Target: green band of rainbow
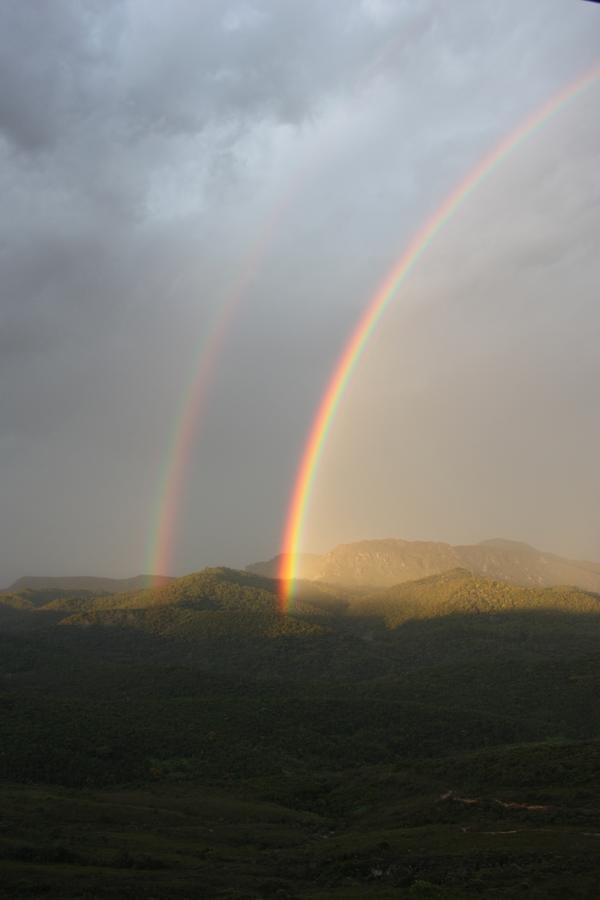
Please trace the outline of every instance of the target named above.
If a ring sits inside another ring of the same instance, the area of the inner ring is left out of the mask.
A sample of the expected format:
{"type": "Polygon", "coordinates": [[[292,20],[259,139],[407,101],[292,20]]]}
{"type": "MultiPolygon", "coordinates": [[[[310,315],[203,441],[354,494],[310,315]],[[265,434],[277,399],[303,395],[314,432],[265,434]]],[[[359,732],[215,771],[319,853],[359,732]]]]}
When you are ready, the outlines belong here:
{"type": "Polygon", "coordinates": [[[441,205],[414,236],[377,291],[369,301],[335,366],[312,423],[297,473],[286,518],[281,551],[280,582],[280,603],[283,610],[288,609],[292,598],[297,571],[297,557],[301,545],[306,514],[320,458],[337,411],[357,364],[388,305],[407,276],[438,233],[453,216],[468,197],[502,162],[506,157],[568,103],[600,77],[600,65],[596,65],[553,96],[523,122],[486,155],[469,174],[446,198],[441,205]]]}

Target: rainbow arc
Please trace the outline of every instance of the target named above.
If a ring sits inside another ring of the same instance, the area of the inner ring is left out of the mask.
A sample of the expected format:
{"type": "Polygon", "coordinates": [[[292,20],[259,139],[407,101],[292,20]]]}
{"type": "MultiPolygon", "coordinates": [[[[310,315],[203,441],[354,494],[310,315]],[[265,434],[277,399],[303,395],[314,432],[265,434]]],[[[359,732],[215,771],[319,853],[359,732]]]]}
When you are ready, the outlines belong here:
{"type": "Polygon", "coordinates": [[[503,138],[450,193],[434,213],[415,234],[366,306],[335,366],[319,404],[307,437],[296,476],[286,518],[281,550],[280,585],[280,603],[282,610],[287,610],[293,598],[294,586],[297,576],[297,560],[302,541],[306,516],[320,459],[338,409],[356,368],[385,311],[412,270],[435,238],[479,185],[493,173],[511,153],[600,77],[600,65],[596,65],[548,100],[516,128],[503,138]]]}

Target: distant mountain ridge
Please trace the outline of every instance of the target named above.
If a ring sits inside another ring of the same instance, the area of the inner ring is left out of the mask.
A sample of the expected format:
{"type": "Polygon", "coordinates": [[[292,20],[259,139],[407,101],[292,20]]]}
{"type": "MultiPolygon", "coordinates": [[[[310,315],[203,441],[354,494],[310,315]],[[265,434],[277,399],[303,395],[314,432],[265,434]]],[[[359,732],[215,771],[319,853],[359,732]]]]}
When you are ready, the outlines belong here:
{"type": "MultiPolygon", "coordinates": [[[[563,585],[570,585],[589,591],[600,593],[600,563],[572,560],[538,550],[524,543],[502,539],[495,539],[472,545],[453,545],[442,542],[410,541],[392,538],[379,540],[369,540],[339,545],[320,557],[315,555],[309,556],[309,565],[300,567],[300,576],[306,579],[351,587],[386,587],[439,574],[461,567],[475,575],[523,586],[548,587],[563,585]]],[[[249,566],[247,570],[270,577],[276,575],[279,556],[270,561],[249,566]]]]}
{"type": "Polygon", "coordinates": [[[85,576],[25,576],[20,578],[0,593],[17,593],[25,591],[65,591],[71,593],[79,591],[88,594],[110,594],[141,590],[149,587],[157,583],[163,584],[174,580],[169,576],[138,575],[133,577],[121,579],[103,577],[85,576]]]}

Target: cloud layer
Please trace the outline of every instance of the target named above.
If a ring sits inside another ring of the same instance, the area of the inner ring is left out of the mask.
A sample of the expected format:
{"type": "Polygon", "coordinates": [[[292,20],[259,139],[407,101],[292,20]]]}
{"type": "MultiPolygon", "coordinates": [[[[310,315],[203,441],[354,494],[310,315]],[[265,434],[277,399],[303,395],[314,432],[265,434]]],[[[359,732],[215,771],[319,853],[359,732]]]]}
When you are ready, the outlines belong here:
{"type": "MultiPolygon", "coordinates": [[[[597,53],[600,18],[592,4],[539,0],[532,2],[347,2],[140,0],[29,5],[8,0],[0,7],[0,257],[2,268],[0,355],[1,578],[27,573],[131,573],[147,565],[160,488],[182,402],[204,343],[242,271],[252,272],[213,378],[208,406],[199,424],[172,569],[184,572],[211,562],[242,563],[275,552],[299,451],[320,393],[354,319],[415,226],[491,145],[547,97],[592,64],[597,53]]],[[[442,381],[465,399],[456,414],[461,422],[478,403],[466,393],[464,333],[490,358],[488,385],[504,396],[541,378],[545,405],[553,391],[592,447],[590,384],[597,380],[592,338],[598,326],[592,296],[599,276],[591,236],[598,231],[598,128],[593,124],[597,87],[548,132],[530,145],[499,188],[470,205],[483,218],[444,239],[410,290],[426,321],[460,317],[440,330],[433,354],[422,324],[406,346],[406,323],[391,314],[378,348],[381,372],[368,365],[352,390],[324,463],[310,530],[316,543],[364,531],[455,537],[453,528],[475,538],[502,524],[514,534],[592,554],[598,526],[590,512],[576,530],[550,527],[543,503],[537,519],[532,503],[499,520],[486,512],[495,502],[450,515],[434,493],[414,490],[401,517],[390,512],[403,491],[383,502],[378,463],[343,451],[357,442],[364,409],[379,404],[382,418],[369,421],[383,459],[396,452],[408,414],[430,416],[426,440],[453,427],[437,409],[442,381]],[[534,299],[543,293],[562,340],[542,340],[521,358],[503,389],[508,356],[521,335],[550,328],[534,299]],[[326,498],[352,497],[345,527],[326,498]],[[465,310],[465,294],[478,297],[485,284],[486,304],[465,310]],[[422,386],[411,398],[396,386],[406,378],[422,386]],[[406,371],[415,353],[433,363],[406,371]],[[359,478],[374,504],[360,501],[359,478]],[[582,361],[577,379],[572,376],[574,357],[582,361]]],[[[564,455],[550,463],[539,492],[561,479],[578,498],[592,476],[587,449],[576,467],[564,455]]],[[[515,411],[515,428],[532,443],[530,405],[515,411]]],[[[481,484],[465,476],[465,495],[474,496],[481,484]]],[[[465,425],[464,442],[472,449],[474,437],[465,425]]]]}

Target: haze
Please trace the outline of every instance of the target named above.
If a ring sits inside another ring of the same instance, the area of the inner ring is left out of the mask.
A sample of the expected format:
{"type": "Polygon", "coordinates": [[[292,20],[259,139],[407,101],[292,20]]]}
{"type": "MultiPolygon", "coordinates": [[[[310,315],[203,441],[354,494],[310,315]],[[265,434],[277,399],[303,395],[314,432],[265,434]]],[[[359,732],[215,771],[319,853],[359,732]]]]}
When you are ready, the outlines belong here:
{"type": "MultiPolygon", "coordinates": [[[[161,489],[184,399],[212,326],[245,271],[251,272],[212,373],[206,407],[197,424],[170,571],[175,575],[220,562],[238,566],[276,553],[294,476],[314,410],[356,318],[417,227],[489,149],[541,104],[599,60],[600,17],[594,4],[564,0],[427,2],[211,2],[65,2],[0,4],[0,253],[2,258],[0,441],[1,492],[0,577],[6,583],[23,574],[99,574],[122,577],[147,569],[158,519],[161,489]]],[[[596,83],[537,132],[476,192],[433,244],[391,307],[351,382],[322,459],[306,529],[306,549],[322,550],[341,540],[384,536],[472,541],[504,535],[572,556],[600,559],[598,457],[600,161],[599,87],[596,83]]]]}

